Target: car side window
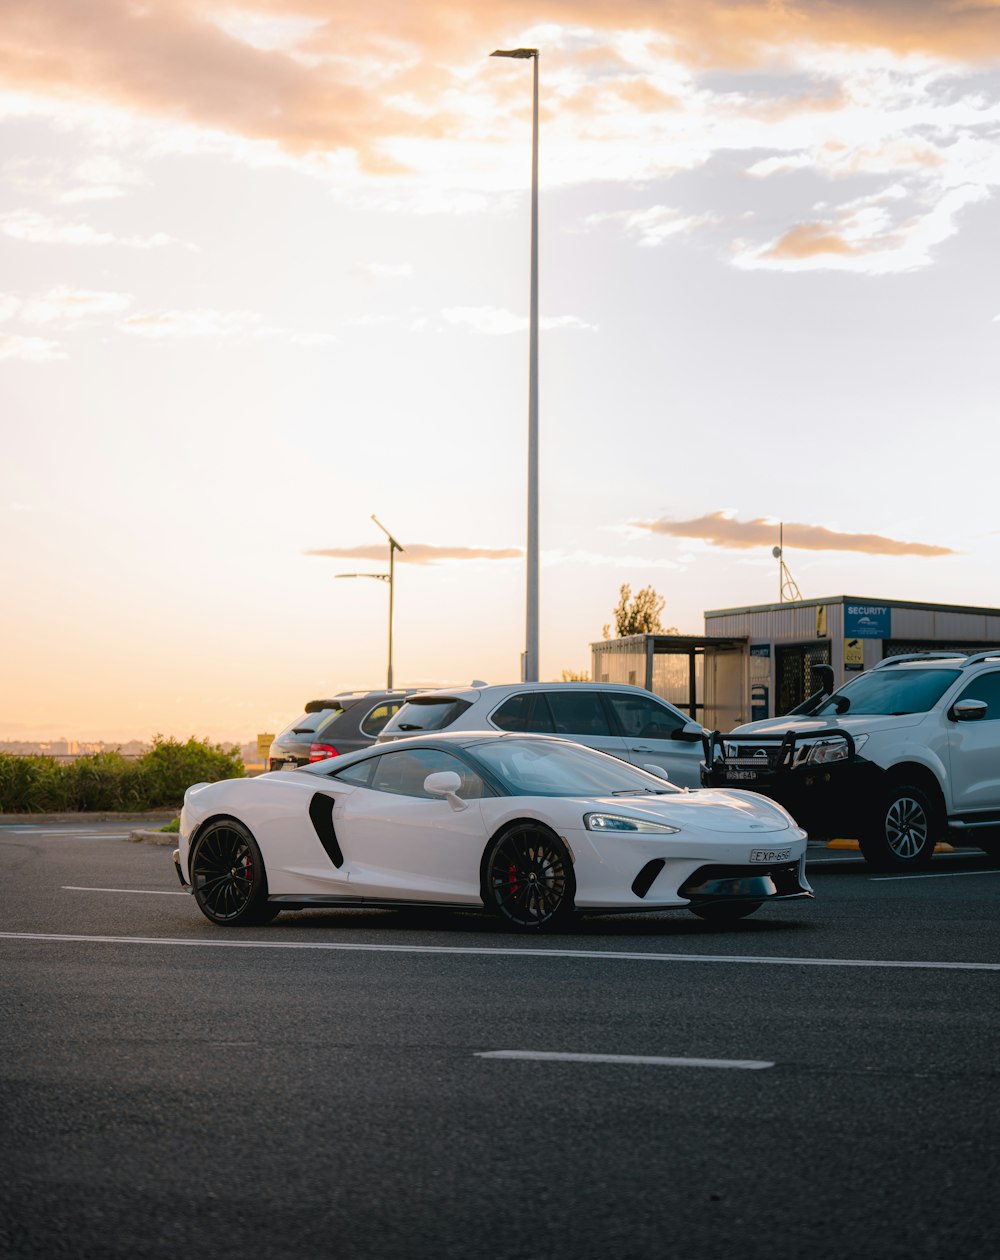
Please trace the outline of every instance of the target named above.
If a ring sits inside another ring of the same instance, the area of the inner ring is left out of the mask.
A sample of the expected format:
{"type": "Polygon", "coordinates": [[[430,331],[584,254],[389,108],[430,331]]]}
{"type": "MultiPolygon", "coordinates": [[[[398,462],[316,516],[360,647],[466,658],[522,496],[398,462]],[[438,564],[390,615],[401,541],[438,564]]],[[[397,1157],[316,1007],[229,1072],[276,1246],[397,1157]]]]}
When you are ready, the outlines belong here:
{"type": "Polygon", "coordinates": [[[510,696],[491,716],[491,722],[502,730],[531,733],[554,733],[553,721],[543,694],[535,692],[523,692],[510,696]]]}
{"type": "Polygon", "coordinates": [[[355,785],[369,786],[372,774],[379,757],[370,757],[339,770],[334,766],[331,772],[331,777],[335,777],[339,781],[355,785]]]}
{"type": "Polygon", "coordinates": [[[960,696],[958,700],[976,700],[987,704],[987,711],[982,720],[987,721],[1000,721],[1000,672],[990,672],[982,675],[970,682],[960,696]]]}
{"type": "Polygon", "coordinates": [[[373,738],[379,734],[388,721],[401,708],[401,701],[393,701],[379,704],[369,712],[360,724],[360,730],[365,735],[373,738]]]}
{"type": "Polygon", "coordinates": [[[459,759],[445,752],[432,749],[411,749],[384,753],[377,759],[378,764],[369,786],[374,790],[393,794],[426,799],[441,799],[432,796],[424,790],[424,781],[429,774],[441,771],[454,771],[463,780],[456,794],[463,799],[476,799],[488,794],[483,780],[459,759]]]}
{"type": "Polygon", "coordinates": [[[552,712],[556,734],[594,736],[610,736],[611,734],[599,694],[591,691],[569,690],[544,692],[552,712]]]}
{"type": "Polygon", "coordinates": [[[674,731],[682,728],[686,720],[652,698],[625,694],[606,693],[623,734],[627,738],[671,738],[674,731]]]}

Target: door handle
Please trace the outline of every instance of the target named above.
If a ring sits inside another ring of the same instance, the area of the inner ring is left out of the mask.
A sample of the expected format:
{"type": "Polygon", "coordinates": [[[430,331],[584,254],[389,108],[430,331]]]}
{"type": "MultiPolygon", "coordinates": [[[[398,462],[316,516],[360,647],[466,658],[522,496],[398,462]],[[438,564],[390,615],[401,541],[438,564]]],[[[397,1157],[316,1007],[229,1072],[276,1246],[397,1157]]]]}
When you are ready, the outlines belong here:
{"type": "Polygon", "coordinates": [[[629,751],[649,753],[653,752],[656,750],[644,745],[631,745],[629,751]]]}

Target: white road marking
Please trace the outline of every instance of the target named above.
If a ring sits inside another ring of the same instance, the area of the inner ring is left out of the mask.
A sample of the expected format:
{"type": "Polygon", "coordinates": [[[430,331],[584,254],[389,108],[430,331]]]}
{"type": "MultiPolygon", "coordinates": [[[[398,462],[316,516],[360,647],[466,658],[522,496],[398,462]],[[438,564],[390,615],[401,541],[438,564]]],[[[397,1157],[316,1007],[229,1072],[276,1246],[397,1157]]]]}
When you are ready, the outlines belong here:
{"type": "Polygon", "coordinates": [[[511,1060],[573,1062],[731,1069],[758,1070],[775,1067],[774,1061],[728,1060],[616,1054],[567,1053],[518,1050],[477,1052],[474,1057],[511,1060]]]}
{"type": "Polygon", "coordinates": [[[965,871],[925,873],[886,877],[871,877],[871,882],[884,882],[898,880],[907,880],[916,879],[920,880],[936,878],[951,878],[963,876],[992,875],[1000,874],[1000,870],[975,870],[973,871],[965,871]]]}
{"type": "Polygon", "coordinates": [[[776,956],[738,956],[528,948],[461,947],[301,941],[270,941],[235,939],[161,938],[18,932],[0,932],[0,939],[95,944],[149,945],[249,949],[389,953],[409,954],[549,958],[644,962],[713,963],[760,965],[978,971],[1000,972],[1000,963],[955,962],[939,961],[799,958],[776,956]]]}
{"type": "Polygon", "coordinates": [[[89,891],[105,893],[123,893],[147,895],[164,895],[185,896],[190,895],[181,890],[144,890],[120,888],[109,888],[85,886],[61,886],[63,890],[78,891],[89,891]]]}

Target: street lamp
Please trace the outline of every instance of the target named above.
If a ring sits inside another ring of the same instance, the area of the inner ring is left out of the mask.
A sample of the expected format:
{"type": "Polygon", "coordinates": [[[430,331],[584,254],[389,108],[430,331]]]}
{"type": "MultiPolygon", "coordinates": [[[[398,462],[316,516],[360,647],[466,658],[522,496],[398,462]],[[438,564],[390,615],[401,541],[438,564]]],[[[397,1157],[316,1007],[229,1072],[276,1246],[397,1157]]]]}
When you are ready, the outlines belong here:
{"type": "Polygon", "coordinates": [[[538,170],[538,49],[519,48],[511,50],[496,50],[489,56],[533,60],[532,171],[530,259],[529,385],[527,523],[526,643],[523,668],[523,681],[539,681],[539,599],[538,492],[538,170]]]}
{"type": "Polygon", "coordinates": [[[388,653],[387,690],[393,690],[393,637],[394,615],[394,557],[396,550],[403,552],[405,549],[377,519],[373,513],[371,518],[389,539],[389,573],[345,573],[334,575],[338,578],[369,578],[389,583],[388,653]]]}

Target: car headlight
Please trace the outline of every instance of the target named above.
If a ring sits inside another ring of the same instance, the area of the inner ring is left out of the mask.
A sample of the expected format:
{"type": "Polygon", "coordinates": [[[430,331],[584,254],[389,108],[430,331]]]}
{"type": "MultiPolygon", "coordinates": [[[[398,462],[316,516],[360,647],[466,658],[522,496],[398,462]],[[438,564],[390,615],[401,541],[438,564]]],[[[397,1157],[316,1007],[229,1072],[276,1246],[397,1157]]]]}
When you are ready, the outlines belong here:
{"type": "Polygon", "coordinates": [[[597,832],[612,833],[673,834],[680,832],[679,828],[649,820],[603,813],[590,813],[584,816],[584,824],[587,829],[597,832]]]}
{"type": "MultiPolygon", "coordinates": [[[[819,741],[798,750],[796,757],[796,764],[823,765],[848,760],[850,753],[847,740],[833,739],[819,741]]],[[[854,739],[855,752],[862,747],[868,738],[868,734],[861,734],[854,739]]]]}

